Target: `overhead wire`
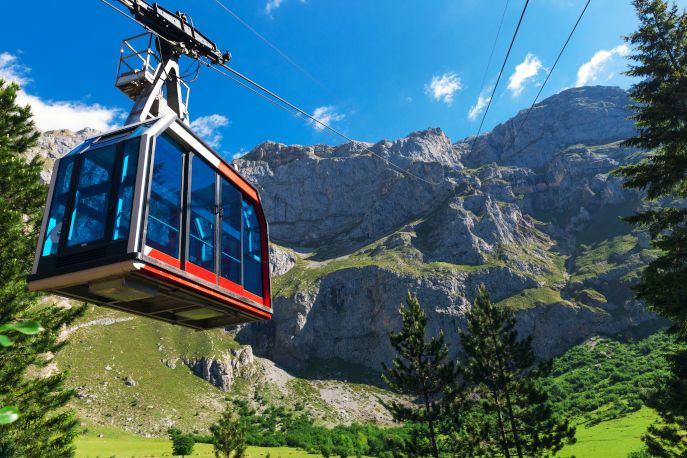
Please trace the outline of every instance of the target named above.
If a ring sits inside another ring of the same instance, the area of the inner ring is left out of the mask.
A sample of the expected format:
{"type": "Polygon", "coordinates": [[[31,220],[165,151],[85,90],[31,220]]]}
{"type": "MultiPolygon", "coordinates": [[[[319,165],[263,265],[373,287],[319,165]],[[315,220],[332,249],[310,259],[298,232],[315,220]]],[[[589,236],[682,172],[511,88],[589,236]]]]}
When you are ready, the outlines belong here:
{"type": "Polygon", "coordinates": [[[523,120],[518,128],[518,131],[522,129],[535,105],[536,104],[558,63],[583,17],[591,1],[592,0],[587,0],[585,5],[560,51],[552,67],[548,73],[535,98],[527,111],[523,120]]]}
{"type": "MultiPolygon", "coordinates": [[[[299,117],[303,116],[312,122],[331,133],[349,142],[355,143],[356,141],[338,130],[317,118],[270,90],[234,69],[225,64],[212,65],[212,63],[203,61],[205,65],[215,70],[254,93],[269,101],[276,106],[286,111],[291,112],[294,116],[299,117]],[[232,77],[225,72],[219,71],[218,66],[236,76],[232,77]]],[[[429,181],[409,171],[370,149],[366,146],[362,149],[380,159],[390,167],[395,169],[404,175],[409,176],[432,186],[440,185],[443,180],[436,182],[429,181]]],[[[175,45],[174,42],[160,35],[135,18],[113,5],[107,0],[100,0],[100,1],[141,26],[157,37],[175,45]]]]}
{"type": "MultiPolygon", "coordinates": [[[[298,118],[305,117],[313,123],[335,135],[349,142],[356,143],[356,141],[333,127],[317,118],[270,90],[234,69],[225,64],[217,65],[237,77],[232,79],[226,72],[219,72],[245,87],[252,86],[251,91],[260,95],[264,98],[280,108],[292,114],[298,118]],[[238,81],[237,78],[243,81],[243,82],[238,81]]],[[[382,160],[389,166],[404,174],[433,186],[440,184],[442,182],[432,182],[421,177],[396,164],[388,159],[377,153],[368,147],[364,145],[363,150],[382,160]]],[[[216,66],[211,66],[211,68],[218,70],[216,66]]]]}
{"type": "Polygon", "coordinates": [[[488,60],[485,69],[480,86],[479,94],[481,95],[485,84],[488,73],[493,57],[498,40],[501,32],[505,17],[509,4],[509,0],[506,0],[504,8],[500,19],[495,38],[493,42],[488,60]]]}
{"type": "MultiPolygon", "coordinates": [[[[537,94],[532,103],[526,112],[523,119],[514,131],[511,141],[510,140],[511,147],[515,146],[515,142],[519,133],[527,121],[536,104],[551,76],[573,36],[587,10],[592,0],[587,0],[587,1],[573,26],[556,58],[543,83],[540,87],[537,94]]],[[[523,152],[533,144],[531,142],[513,153],[509,154],[516,156],[523,152]]],[[[512,122],[516,122],[514,118],[512,122]]],[[[472,146],[474,146],[474,138],[472,146]]]]}
{"type": "Polygon", "coordinates": [[[517,36],[530,0],[526,0],[518,21],[517,25],[510,42],[506,55],[504,59],[495,84],[480,123],[478,131],[473,140],[472,145],[474,147],[474,143],[479,136],[483,127],[484,122],[488,113],[501,78],[517,36]]]}
{"type": "Polygon", "coordinates": [[[220,0],[213,0],[216,4],[229,14],[264,43],[291,65],[303,74],[309,79],[328,92],[328,90],[322,83],[303,67],[292,59],[292,58],[273,43],[260,33],[220,0]]]}

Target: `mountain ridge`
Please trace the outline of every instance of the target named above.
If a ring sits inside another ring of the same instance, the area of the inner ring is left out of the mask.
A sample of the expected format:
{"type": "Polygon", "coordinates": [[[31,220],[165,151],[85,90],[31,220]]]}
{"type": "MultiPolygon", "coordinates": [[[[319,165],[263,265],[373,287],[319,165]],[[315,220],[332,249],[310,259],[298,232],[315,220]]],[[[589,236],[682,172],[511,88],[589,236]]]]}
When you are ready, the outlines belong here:
{"type": "Polygon", "coordinates": [[[653,329],[662,324],[634,300],[629,287],[643,263],[653,256],[644,236],[616,218],[639,206],[639,193],[623,189],[620,181],[608,172],[642,155],[621,143],[635,132],[627,105],[631,102],[623,89],[598,86],[566,90],[541,102],[528,114],[525,110],[481,136],[452,142],[439,128],[426,129],[394,141],[384,140],[371,145],[358,143],[313,147],[264,143],[233,164],[261,190],[273,240],[296,253],[292,268],[275,282],[275,320],[239,329],[237,340],[255,346],[256,352],[296,370],[312,359],[335,357],[351,362],[359,361],[376,371],[393,356],[387,334],[400,325],[396,309],[407,291],[417,293],[429,316],[433,332],[444,329],[452,346],[457,349],[457,329],[479,283],[487,284],[494,298],[519,308],[519,332],[533,335],[538,356],[549,358],[592,335],[642,332],[643,326],[653,329]],[[615,259],[594,275],[577,274],[584,267],[575,260],[593,259],[597,244],[618,238],[631,248],[621,253],[606,253],[615,259]],[[602,218],[612,233],[585,239],[585,231],[602,218]],[[431,185],[389,167],[385,158],[438,185],[431,185]]]}
{"type": "MultiPolygon", "coordinates": [[[[287,369],[301,371],[312,361],[333,358],[348,363],[359,363],[376,372],[392,355],[387,333],[401,325],[396,310],[408,290],[418,294],[430,318],[431,332],[445,329],[450,344],[457,349],[457,330],[480,282],[489,286],[494,299],[517,309],[520,333],[533,335],[535,348],[542,359],[554,356],[590,336],[641,333],[664,325],[634,300],[629,288],[639,269],[652,255],[645,236],[616,219],[639,206],[639,193],[623,189],[620,180],[607,172],[642,155],[620,142],[635,132],[626,107],[630,102],[622,88],[596,87],[566,90],[537,104],[519,132],[526,110],[481,136],[453,141],[439,128],[422,129],[398,140],[308,146],[263,142],[233,165],[261,191],[274,243],[271,249],[275,314],[274,321],[241,327],[234,331],[237,340],[287,369]],[[437,185],[429,184],[388,166],[386,158],[437,185]],[[601,236],[590,235],[595,224],[605,230],[601,236]]],[[[93,131],[62,132],[45,133],[32,154],[43,154],[50,161],[93,131]]]]}

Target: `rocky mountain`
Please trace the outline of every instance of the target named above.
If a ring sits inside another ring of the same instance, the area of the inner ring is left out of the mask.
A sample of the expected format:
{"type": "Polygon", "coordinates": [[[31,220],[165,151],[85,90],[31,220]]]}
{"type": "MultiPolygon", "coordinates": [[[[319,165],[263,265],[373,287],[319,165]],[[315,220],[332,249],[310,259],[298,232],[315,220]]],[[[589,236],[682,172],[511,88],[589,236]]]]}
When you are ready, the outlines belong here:
{"type": "MultiPolygon", "coordinates": [[[[376,370],[393,356],[387,334],[401,325],[397,310],[408,290],[417,294],[429,317],[430,331],[444,330],[455,352],[459,349],[457,333],[480,282],[488,286],[493,299],[517,310],[520,333],[533,336],[537,354],[549,358],[594,335],[643,334],[664,325],[633,299],[629,286],[637,279],[638,269],[654,256],[646,237],[618,219],[640,206],[639,194],[623,189],[619,180],[608,173],[619,165],[639,159],[642,153],[622,145],[622,140],[633,135],[635,126],[627,120],[629,99],[623,89],[607,87],[586,87],[566,90],[539,103],[529,115],[524,111],[480,137],[452,141],[438,128],[423,130],[396,140],[383,140],[373,144],[355,142],[337,146],[302,146],[265,142],[234,163],[238,170],[260,189],[270,224],[275,317],[273,321],[245,326],[233,331],[237,341],[252,348],[262,369],[255,369],[252,352],[226,344],[224,351],[187,351],[176,347],[149,349],[156,376],[193,373],[223,390],[231,390],[237,379],[269,379],[278,385],[294,378],[273,365],[313,378],[348,378],[352,375],[376,370]]],[[[92,131],[46,133],[33,153],[47,156],[45,179],[53,161],[92,131]]],[[[86,328],[75,331],[74,358],[92,346],[102,347],[101,335],[86,328]]],[[[134,323],[118,322],[108,328],[146,329],[147,335],[164,335],[167,326],[136,318],[134,323]]],[[[121,377],[130,376],[135,385],[126,389],[145,392],[147,366],[143,374],[122,369],[121,377]]],[[[84,366],[81,393],[102,389],[88,384],[93,377],[84,366]]],[[[331,405],[323,401],[334,387],[319,387],[316,404],[331,405]]],[[[65,366],[74,364],[68,355],[60,358],[65,366]]],[[[350,418],[353,407],[338,409],[350,418]]],[[[149,424],[140,431],[156,430],[149,424]]]]}
{"type": "Polygon", "coordinates": [[[486,134],[454,143],[439,129],[427,129],[398,140],[383,140],[375,144],[351,143],[333,147],[325,145],[303,146],[265,142],[235,162],[235,166],[259,188],[264,199],[273,244],[274,272],[282,275],[273,280],[275,317],[272,321],[243,327],[237,333],[238,341],[252,345],[255,352],[296,371],[311,366],[314,361],[335,359],[376,370],[393,356],[387,334],[401,325],[397,310],[407,291],[417,294],[427,313],[432,330],[444,329],[453,348],[459,349],[457,334],[479,283],[485,283],[493,298],[517,309],[521,334],[533,335],[537,354],[546,359],[591,336],[644,333],[663,324],[633,299],[629,286],[636,280],[638,269],[653,257],[645,236],[619,220],[640,205],[638,193],[623,189],[620,180],[608,173],[616,167],[642,157],[640,152],[623,146],[621,141],[635,134],[627,106],[630,102],[624,90],[610,87],[585,87],[566,90],[539,103],[529,115],[524,111],[486,134]]]}

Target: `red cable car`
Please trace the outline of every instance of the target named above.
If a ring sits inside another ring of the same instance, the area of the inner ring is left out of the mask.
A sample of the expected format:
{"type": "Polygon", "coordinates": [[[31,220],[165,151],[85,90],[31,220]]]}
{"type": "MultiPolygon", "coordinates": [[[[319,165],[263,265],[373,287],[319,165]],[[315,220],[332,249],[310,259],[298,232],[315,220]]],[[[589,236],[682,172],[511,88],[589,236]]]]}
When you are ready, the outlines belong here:
{"type": "Polygon", "coordinates": [[[204,329],[271,318],[267,227],[258,192],[173,114],[90,138],[56,162],[48,196],[48,208],[44,216],[33,272],[29,279],[29,288],[110,307],[198,329],[204,329]]]}
{"type": "Polygon", "coordinates": [[[182,13],[171,13],[157,4],[149,5],[142,0],[119,0],[152,32],[123,41],[116,86],[135,102],[126,126],[89,139],[55,163],[33,269],[28,281],[30,290],[48,292],[196,329],[206,329],[272,318],[268,250],[268,229],[258,192],[213,150],[191,131],[188,125],[188,87],[179,75],[178,59],[182,55],[221,64],[230,58],[193,27],[182,13]],[[141,52],[131,43],[145,38],[148,44],[141,52]]]}

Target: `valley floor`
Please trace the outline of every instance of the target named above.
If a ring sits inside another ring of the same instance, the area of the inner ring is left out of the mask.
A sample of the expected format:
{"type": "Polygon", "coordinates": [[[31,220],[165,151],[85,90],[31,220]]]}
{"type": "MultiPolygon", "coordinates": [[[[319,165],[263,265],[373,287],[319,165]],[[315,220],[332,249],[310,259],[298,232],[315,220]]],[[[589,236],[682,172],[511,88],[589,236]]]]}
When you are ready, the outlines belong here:
{"type": "MultiPolygon", "coordinates": [[[[578,426],[576,437],[578,443],[565,447],[557,456],[562,457],[573,456],[589,458],[624,458],[631,452],[642,448],[641,437],[648,425],[656,419],[656,415],[651,409],[643,408],[638,411],[617,419],[600,423],[590,427],[578,426]]],[[[125,457],[156,457],[171,456],[171,444],[169,440],[158,438],[146,438],[114,430],[94,430],[79,438],[77,442],[77,458],[92,458],[104,456],[125,457]],[[97,435],[103,434],[102,438],[97,435]]],[[[248,447],[247,458],[257,458],[269,455],[275,458],[295,458],[314,457],[305,451],[284,447],[272,448],[260,447],[248,447]]],[[[207,444],[196,444],[192,457],[214,457],[212,446],[207,444]]]]}
{"type": "MultiPolygon", "coordinates": [[[[96,430],[77,438],[76,458],[114,457],[118,458],[141,457],[172,457],[171,441],[161,438],[147,438],[115,430],[96,430]],[[97,436],[103,433],[103,437],[97,436]]],[[[285,447],[276,447],[272,448],[262,447],[248,447],[246,458],[260,458],[269,455],[274,458],[293,458],[314,457],[304,451],[285,447]]],[[[195,444],[192,457],[214,457],[213,446],[208,444],[195,444]]]]}

